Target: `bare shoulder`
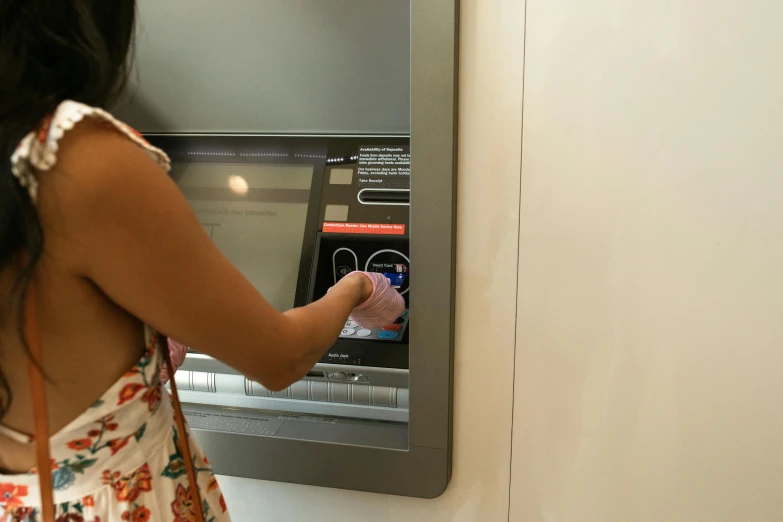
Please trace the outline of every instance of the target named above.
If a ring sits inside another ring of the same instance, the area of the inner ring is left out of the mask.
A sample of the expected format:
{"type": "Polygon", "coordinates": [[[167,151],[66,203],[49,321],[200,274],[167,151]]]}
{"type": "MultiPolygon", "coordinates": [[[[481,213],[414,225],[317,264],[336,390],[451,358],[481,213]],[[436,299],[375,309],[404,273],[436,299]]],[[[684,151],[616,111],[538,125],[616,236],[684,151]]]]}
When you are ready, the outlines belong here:
{"type": "Polygon", "coordinates": [[[73,129],[67,131],[58,143],[57,162],[50,171],[39,173],[37,177],[41,186],[40,205],[44,212],[54,205],[62,211],[70,211],[89,208],[114,194],[124,194],[130,186],[137,185],[145,178],[147,182],[156,178],[163,180],[167,177],[147,151],[121,132],[105,123],[87,118],[75,125],[73,129]]]}
{"type": "Polygon", "coordinates": [[[100,255],[98,247],[104,244],[108,234],[121,236],[129,241],[133,240],[132,235],[144,234],[161,227],[153,223],[161,218],[161,201],[174,201],[180,196],[176,186],[147,150],[121,132],[109,125],[95,120],[85,119],[66,132],[59,142],[56,163],[51,170],[37,173],[39,185],[38,208],[49,253],[54,254],[79,274],[87,269],[86,264],[100,255]]]}

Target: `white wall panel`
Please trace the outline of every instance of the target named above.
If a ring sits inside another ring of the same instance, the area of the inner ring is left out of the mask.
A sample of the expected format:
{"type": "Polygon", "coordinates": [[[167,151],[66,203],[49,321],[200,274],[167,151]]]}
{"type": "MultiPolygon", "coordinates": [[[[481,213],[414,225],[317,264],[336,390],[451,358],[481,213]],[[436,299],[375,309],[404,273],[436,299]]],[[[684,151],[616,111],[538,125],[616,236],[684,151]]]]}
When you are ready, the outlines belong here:
{"type": "Polygon", "coordinates": [[[783,3],[770,1],[642,0],[528,0],[527,20],[518,337],[516,364],[512,520],[528,522],[747,522],[783,520],[783,120],[783,3]]]}

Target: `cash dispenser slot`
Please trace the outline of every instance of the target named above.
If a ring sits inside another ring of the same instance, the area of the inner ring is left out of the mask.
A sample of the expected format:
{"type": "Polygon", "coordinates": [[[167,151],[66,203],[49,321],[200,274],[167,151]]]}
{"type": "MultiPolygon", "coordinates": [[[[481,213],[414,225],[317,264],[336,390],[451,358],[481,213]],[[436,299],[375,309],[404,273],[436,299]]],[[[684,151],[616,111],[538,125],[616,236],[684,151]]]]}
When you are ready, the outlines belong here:
{"type": "Polygon", "coordinates": [[[271,391],[260,384],[238,375],[181,370],[174,374],[183,403],[194,403],[221,407],[271,411],[300,414],[334,416],[347,418],[404,423],[408,421],[409,392],[407,388],[368,385],[357,382],[331,382],[324,379],[300,381],[281,391],[271,391]]]}
{"type": "Polygon", "coordinates": [[[410,205],[410,190],[406,189],[363,189],[358,194],[358,199],[360,203],[367,205],[410,205]]]}

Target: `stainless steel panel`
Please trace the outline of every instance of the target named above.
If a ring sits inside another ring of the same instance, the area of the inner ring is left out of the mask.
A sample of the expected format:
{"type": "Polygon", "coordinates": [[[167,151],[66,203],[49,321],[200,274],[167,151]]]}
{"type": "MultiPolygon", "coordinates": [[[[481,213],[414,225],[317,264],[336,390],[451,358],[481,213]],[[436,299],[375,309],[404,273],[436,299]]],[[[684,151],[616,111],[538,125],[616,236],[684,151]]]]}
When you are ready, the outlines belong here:
{"type": "MultiPolygon", "coordinates": [[[[366,383],[381,386],[387,386],[399,388],[409,388],[409,370],[390,368],[378,368],[354,366],[348,367],[341,365],[319,363],[312,369],[324,372],[328,375],[338,372],[349,372],[359,374],[367,377],[366,383]]],[[[233,375],[241,375],[238,371],[211,357],[203,354],[188,354],[181,370],[233,375]]],[[[305,380],[312,380],[311,377],[305,380]]]]}
{"type": "Polygon", "coordinates": [[[362,419],[370,421],[384,421],[402,423],[407,423],[409,418],[409,411],[404,408],[388,408],[358,404],[347,404],[324,401],[310,400],[301,400],[263,396],[230,395],[226,394],[197,392],[181,390],[180,395],[183,404],[200,405],[207,405],[228,408],[241,408],[251,410],[277,412],[281,414],[289,413],[328,416],[350,419],[362,419]]]}
{"type": "Polygon", "coordinates": [[[417,268],[416,288],[410,299],[411,314],[423,328],[412,328],[410,336],[410,357],[411,445],[433,448],[449,448],[451,441],[451,402],[453,365],[456,204],[457,74],[458,12],[456,0],[430,0],[412,3],[411,203],[411,259],[417,268]]]}
{"type": "MultiPolygon", "coordinates": [[[[287,423],[299,431],[298,438],[266,437],[209,431],[198,431],[198,440],[209,457],[216,473],[321,486],[417,497],[432,498],[439,496],[448,482],[449,450],[414,447],[407,451],[377,449],[371,442],[380,438],[368,426],[366,432],[363,426],[339,425],[333,430],[325,430],[321,424],[302,422],[298,426],[287,423]],[[325,448],[323,443],[305,440],[309,436],[328,436],[333,431],[334,438],[352,442],[330,444],[325,448]]],[[[406,430],[396,425],[377,425],[376,432],[398,430],[397,435],[404,444],[406,430]]]]}
{"type": "Polygon", "coordinates": [[[410,2],[403,0],[140,0],[135,74],[129,89],[131,97],[115,109],[116,114],[143,132],[181,132],[306,134],[408,134],[410,99],[410,2]]]}

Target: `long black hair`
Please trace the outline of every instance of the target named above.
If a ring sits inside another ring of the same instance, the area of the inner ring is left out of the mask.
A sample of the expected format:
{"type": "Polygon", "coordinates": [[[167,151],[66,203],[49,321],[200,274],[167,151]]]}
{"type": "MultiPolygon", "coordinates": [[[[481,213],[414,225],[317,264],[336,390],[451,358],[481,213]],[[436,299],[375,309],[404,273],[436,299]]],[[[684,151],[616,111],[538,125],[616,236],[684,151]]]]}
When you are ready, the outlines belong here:
{"type": "MultiPolygon", "coordinates": [[[[0,0],[0,271],[10,268],[22,258],[24,262],[9,299],[10,309],[22,310],[20,304],[26,291],[32,274],[43,253],[44,237],[38,214],[28,194],[12,175],[10,158],[17,145],[27,133],[36,130],[63,100],[72,100],[104,108],[115,100],[127,80],[136,12],[135,0],[0,0]]],[[[9,409],[13,394],[0,367],[0,420],[9,409]]],[[[18,330],[24,342],[22,314],[19,314],[18,330]]]]}

